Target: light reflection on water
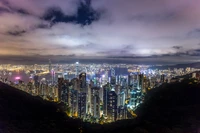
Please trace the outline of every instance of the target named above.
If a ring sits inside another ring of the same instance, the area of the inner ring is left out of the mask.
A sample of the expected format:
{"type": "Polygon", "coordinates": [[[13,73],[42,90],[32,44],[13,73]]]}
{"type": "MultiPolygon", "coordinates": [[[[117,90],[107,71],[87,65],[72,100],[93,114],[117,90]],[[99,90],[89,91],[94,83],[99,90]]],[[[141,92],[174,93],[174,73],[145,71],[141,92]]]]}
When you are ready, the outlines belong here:
{"type": "MultiPolygon", "coordinates": [[[[20,79],[26,83],[27,83],[29,82],[31,78],[30,77],[34,74],[32,73],[27,73],[24,71],[14,71],[10,72],[0,71],[0,77],[7,78],[9,79],[7,80],[14,82],[16,81],[16,77],[20,77],[20,79]]],[[[39,77],[39,81],[43,78],[45,78],[47,80],[51,80],[51,75],[49,74],[43,74],[45,75],[40,75],[39,77]]],[[[55,75],[55,80],[57,80],[58,74],[55,75]]]]}

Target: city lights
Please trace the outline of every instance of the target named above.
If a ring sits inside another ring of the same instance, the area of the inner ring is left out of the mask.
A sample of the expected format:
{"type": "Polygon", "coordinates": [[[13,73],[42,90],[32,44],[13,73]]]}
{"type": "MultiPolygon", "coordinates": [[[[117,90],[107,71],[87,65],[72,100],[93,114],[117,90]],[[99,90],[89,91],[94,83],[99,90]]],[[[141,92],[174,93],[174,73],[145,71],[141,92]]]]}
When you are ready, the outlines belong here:
{"type": "Polygon", "coordinates": [[[144,97],[148,92],[156,87],[158,87],[164,83],[178,82],[182,79],[174,78],[175,77],[191,73],[192,78],[196,78],[200,75],[194,72],[199,69],[189,68],[184,69],[180,68],[176,68],[173,70],[166,69],[166,70],[151,69],[149,65],[113,64],[114,65],[106,64],[92,64],[92,70],[91,68],[91,64],[82,64],[78,62],[71,64],[66,64],[59,65],[50,63],[46,65],[8,65],[0,65],[0,74],[1,80],[9,84],[13,82],[13,86],[34,96],[39,96],[46,100],[59,103],[62,102],[67,106],[66,114],[70,117],[75,118],[79,118],[92,123],[98,123],[102,124],[124,119],[130,119],[128,113],[132,114],[132,118],[137,116],[134,112],[144,101],[144,97]],[[11,81],[6,80],[8,76],[11,81]]]}

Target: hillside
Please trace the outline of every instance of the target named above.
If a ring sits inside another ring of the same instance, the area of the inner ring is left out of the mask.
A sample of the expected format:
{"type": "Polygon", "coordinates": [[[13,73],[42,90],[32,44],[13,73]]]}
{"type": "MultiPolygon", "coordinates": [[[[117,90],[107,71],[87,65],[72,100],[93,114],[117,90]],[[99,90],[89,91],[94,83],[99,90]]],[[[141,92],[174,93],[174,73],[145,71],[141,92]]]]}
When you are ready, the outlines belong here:
{"type": "Polygon", "coordinates": [[[200,62],[197,62],[193,63],[189,63],[183,64],[169,65],[157,66],[153,66],[149,68],[152,69],[160,69],[161,70],[171,68],[169,69],[180,68],[185,68],[189,67],[194,68],[200,68],[200,62]]]}
{"type": "Polygon", "coordinates": [[[78,120],[74,120],[69,118],[57,108],[55,104],[48,102],[43,100],[38,97],[33,97],[26,93],[16,89],[4,84],[0,83],[0,133],[78,133],[79,131],[80,121],[78,120]]]}

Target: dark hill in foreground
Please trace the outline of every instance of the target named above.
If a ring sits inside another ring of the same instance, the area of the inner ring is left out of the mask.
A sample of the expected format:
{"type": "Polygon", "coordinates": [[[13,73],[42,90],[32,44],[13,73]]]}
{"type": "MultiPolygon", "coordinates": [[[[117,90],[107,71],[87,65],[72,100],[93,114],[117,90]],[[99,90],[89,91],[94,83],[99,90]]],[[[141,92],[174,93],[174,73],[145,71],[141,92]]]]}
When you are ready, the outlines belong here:
{"type": "Polygon", "coordinates": [[[67,117],[64,113],[60,112],[56,106],[57,105],[43,100],[38,97],[33,97],[26,93],[16,89],[4,84],[0,83],[0,133],[78,133],[80,124],[79,120],[74,120],[67,117]]]}

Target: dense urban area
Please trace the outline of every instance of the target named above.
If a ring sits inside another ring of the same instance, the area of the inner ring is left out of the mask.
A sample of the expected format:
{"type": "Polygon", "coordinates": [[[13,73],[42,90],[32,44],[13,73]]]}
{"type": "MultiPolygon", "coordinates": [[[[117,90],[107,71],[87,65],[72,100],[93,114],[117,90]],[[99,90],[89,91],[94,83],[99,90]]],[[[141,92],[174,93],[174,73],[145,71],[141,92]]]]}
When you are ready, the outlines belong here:
{"type": "Polygon", "coordinates": [[[148,91],[160,86],[165,83],[181,82],[184,78],[182,77],[185,75],[191,74],[191,78],[199,78],[200,74],[196,73],[199,69],[187,67],[188,68],[160,69],[152,68],[152,66],[144,65],[116,64],[84,64],[77,62],[73,64],[53,64],[49,59],[49,64],[43,65],[12,65],[8,64],[4,65],[0,65],[0,71],[1,81],[7,84],[32,95],[41,97],[45,100],[57,103],[62,103],[65,107],[65,111],[68,116],[74,118],[80,118],[87,122],[104,124],[120,120],[133,118],[137,116],[135,110],[144,102],[144,98],[148,91]]]}

